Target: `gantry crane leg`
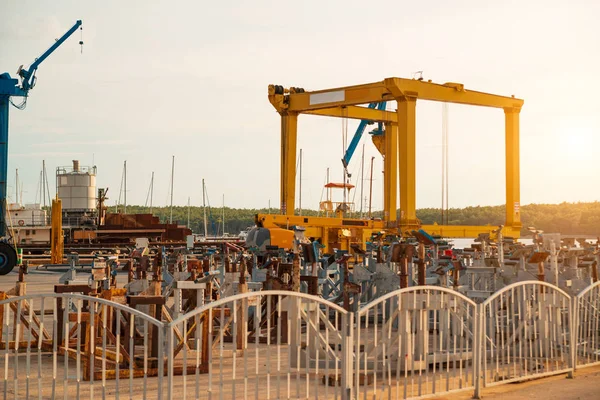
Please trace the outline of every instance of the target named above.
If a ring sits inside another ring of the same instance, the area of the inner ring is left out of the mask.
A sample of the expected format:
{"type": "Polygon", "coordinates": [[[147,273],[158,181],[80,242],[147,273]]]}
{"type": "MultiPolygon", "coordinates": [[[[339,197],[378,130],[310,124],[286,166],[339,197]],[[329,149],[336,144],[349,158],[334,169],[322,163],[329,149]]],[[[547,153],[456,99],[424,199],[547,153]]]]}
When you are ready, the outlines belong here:
{"type": "Polygon", "coordinates": [[[516,230],[520,229],[522,225],[520,215],[520,162],[519,157],[520,153],[519,148],[519,124],[520,108],[505,108],[505,148],[506,160],[505,164],[506,174],[506,225],[516,230]]]}
{"type": "Polygon", "coordinates": [[[397,198],[398,176],[398,126],[386,122],[384,138],[385,142],[384,171],[384,219],[388,224],[388,226],[395,226],[397,219],[397,198]]]}
{"type": "Polygon", "coordinates": [[[281,115],[281,152],[280,197],[281,201],[280,210],[282,215],[294,215],[295,207],[296,158],[297,142],[297,129],[298,113],[289,112],[281,115]]]}
{"type": "Polygon", "coordinates": [[[398,107],[397,111],[398,117],[399,145],[399,176],[400,184],[400,227],[403,232],[409,229],[414,229],[418,227],[419,223],[416,216],[416,99],[406,97],[397,99],[398,107]]]}

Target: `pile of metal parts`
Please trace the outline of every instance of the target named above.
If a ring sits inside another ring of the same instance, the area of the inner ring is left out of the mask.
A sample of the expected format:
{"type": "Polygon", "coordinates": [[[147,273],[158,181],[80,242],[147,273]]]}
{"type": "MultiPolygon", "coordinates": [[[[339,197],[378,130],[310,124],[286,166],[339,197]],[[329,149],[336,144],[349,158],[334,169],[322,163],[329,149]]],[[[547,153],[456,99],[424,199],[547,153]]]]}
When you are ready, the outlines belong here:
{"type": "Polygon", "coordinates": [[[478,243],[463,252],[461,256],[464,272],[459,281],[458,290],[470,297],[481,302],[500,289],[513,283],[531,280],[550,282],[574,297],[591,284],[598,281],[598,264],[600,260],[600,241],[595,240],[593,244],[587,238],[561,237],[560,233],[545,234],[541,231],[531,228],[534,243],[527,245],[500,238],[493,242],[488,235],[480,235],[478,243]]]}
{"type": "Polygon", "coordinates": [[[288,253],[276,248],[253,255],[252,281],[266,284],[262,289],[286,289],[290,286],[308,294],[319,295],[350,310],[357,310],[360,304],[369,302],[395,290],[413,286],[438,286],[456,290],[479,303],[504,287],[516,282],[538,280],[552,283],[571,295],[576,295],[598,279],[597,267],[600,260],[599,242],[590,243],[589,239],[568,237],[564,238],[559,234],[546,234],[531,227],[533,239],[531,244],[525,244],[502,236],[503,227],[499,226],[493,235],[481,234],[470,247],[463,249],[454,249],[451,242],[442,238],[434,238],[423,230],[415,231],[401,240],[382,235],[374,235],[363,249],[353,244],[351,252],[336,251],[332,254],[322,254],[320,241],[304,241],[298,244],[297,254],[288,253]]]}
{"type": "MultiPolygon", "coordinates": [[[[68,256],[68,268],[54,288],[55,294],[79,293],[122,304],[150,316],[161,323],[170,323],[208,303],[225,299],[240,293],[274,290],[307,293],[337,304],[347,311],[358,312],[364,305],[399,289],[420,286],[436,286],[461,293],[476,302],[482,302],[500,289],[513,283],[535,279],[556,285],[573,297],[598,279],[597,267],[600,255],[598,243],[592,245],[581,239],[562,238],[557,234],[544,234],[535,230],[533,244],[526,245],[501,237],[501,227],[494,241],[489,234],[482,234],[471,247],[463,250],[453,249],[448,241],[430,236],[425,231],[413,231],[407,239],[389,241],[384,235],[374,235],[364,250],[354,245],[351,253],[340,251],[323,255],[321,243],[303,238],[292,252],[268,245],[264,250],[249,249],[230,243],[197,247],[192,243],[185,247],[150,249],[146,240],[141,240],[127,258],[115,256],[96,256],[90,264],[82,265],[76,253],[68,256]],[[120,269],[127,270],[127,282],[121,289],[117,279],[120,269]]],[[[123,355],[146,343],[152,357],[158,357],[160,335],[119,315],[109,315],[107,325],[114,341],[123,332],[130,332],[132,343],[119,350],[123,355]]],[[[109,368],[115,374],[141,374],[144,367],[133,357],[126,358],[109,368]]],[[[26,295],[27,262],[20,262],[19,280],[13,290],[0,294],[0,299],[26,295]]],[[[253,316],[254,308],[240,305],[249,313],[247,332],[256,331],[257,327],[270,325],[268,312],[253,316]]],[[[58,304],[60,318],[71,318],[70,314],[75,312],[75,304],[58,304]]],[[[86,340],[76,345],[86,349],[97,345],[86,340]]],[[[178,340],[194,331],[193,325],[188,333],[177,331],[178,340]]],[[[209,346],[210,335],[204,335],[204,346],[209,346]]],[[[224,332],[228,340],[233,340],[233,332],[224,332]]],[[[155,361],[150,373],[159,373],[155,361]]],[[[210,360],[202,360],[207,369],[210,360]]],[[[91,329],[82,322],[82,329],[91,329]]]]}

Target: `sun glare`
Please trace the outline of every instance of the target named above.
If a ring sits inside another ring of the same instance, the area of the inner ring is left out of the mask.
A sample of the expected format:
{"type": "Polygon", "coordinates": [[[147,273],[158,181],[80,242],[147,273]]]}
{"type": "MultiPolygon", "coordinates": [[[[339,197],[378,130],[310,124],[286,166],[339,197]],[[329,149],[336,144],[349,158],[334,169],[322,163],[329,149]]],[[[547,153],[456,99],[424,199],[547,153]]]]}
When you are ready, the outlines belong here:
{"type": "Polygon", "coordinates": [[[597,144],[596,133],[592,127],[583,123],[583,121],[570,121],[571,123],[563,125],[559,131],[558,143],[559,147],[559,157],[575,161],[587,161],[592,158],[597,144]]]}

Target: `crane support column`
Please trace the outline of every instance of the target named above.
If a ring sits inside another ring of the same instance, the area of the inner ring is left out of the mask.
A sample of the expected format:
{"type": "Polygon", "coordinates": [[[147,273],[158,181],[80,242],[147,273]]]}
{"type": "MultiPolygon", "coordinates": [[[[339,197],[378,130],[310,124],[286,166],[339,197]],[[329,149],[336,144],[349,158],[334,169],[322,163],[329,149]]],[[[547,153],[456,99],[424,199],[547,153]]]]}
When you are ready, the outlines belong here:
{"type": "Polygon", "coordinates": [[[295,208],[296,164],[297,134],[297,129],[298,113],[288,112],[281,114],[281,173],[280,212],[284,215],[294,215],[295,208]]]}
{"type": "MultiPolygon", "coordinates": [[[[20,85],[18,79],[12,79],[9,73],[0,73],[0,275],[5,275],[9,273],[17,263],[17,255],[14,246],[9,243],[10,238],[6,237],[7,229],[6,221],[7,195],[6,191],[8,148],[8,122],[10,97],[23,97],[26,102],[30,90],[34,87],[36,82],[35,73],[40,64],[48,57],[67,39],[81,26],[82,21],[78,20],[64,35],[54,41],[54,43],[26,69],[21,66],[17,72],[21,79],[20,85]]],[[[83,46],[83,40],[78,43],[83,46]]],[[[23,109],[24,107],[17,106],[17,108],[23,109]]],[[[12,238],[13,242],[17,238],[12,238]]]]}
{"type": "Polygon", "coordinates": [[[397,99],[398,107],[397,111],[398,115],[399,145],[399,169],[400,191],[400,224],[402,229],[418,227],[418,223],[416,215],[416,98],[405,97],[397,99]]]}
{"type": "Polygon", "coordinates": [[[7,182],[8,160],[8,137],[9,101],[9,96],[4,95],[0,95],[0,237],[6,236],[7,230],[6,218],[7,206],[7,182]]]}
{"type": "Polygon", "coordinates": [[[507,226],[515,228],[517,231],[521,228],[520,205],[520,160],[519,127],[520,107],[513,107],[509,108],[504,108],[505,116],[505,141],[506,163],[506,222],[507,226]]]}
{"type": "Polygon", "coordinates": [[[395,225],[397,218],[397,199],[398,177],[398,126],[390,123],[386,123],[384,136],[386,152],[384,158],[384,220],[391,225],[395,225]]]}

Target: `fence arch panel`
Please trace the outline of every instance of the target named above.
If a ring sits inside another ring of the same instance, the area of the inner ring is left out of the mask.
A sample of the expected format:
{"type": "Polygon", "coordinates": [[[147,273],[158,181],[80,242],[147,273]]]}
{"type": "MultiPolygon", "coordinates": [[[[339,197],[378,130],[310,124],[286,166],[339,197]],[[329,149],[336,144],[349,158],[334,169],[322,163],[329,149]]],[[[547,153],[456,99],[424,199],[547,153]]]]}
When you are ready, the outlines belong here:
{"type": "Polygon", "coordinates": [[[571,314],[572,308],[570,296],[556,286],[540,281],[524,281],[507,286],[490,297],[481,306],[482,341],[481,348],[481,359],[482,381],[485,386],[490,386],[544,376],[572,371],[571,334],[571,314]]]}
{"type": "Polygon", "coordinates": [[[164,370],[164,324],[144,313],[113,301],[77,294],[43,294],[8,298],[0,301],[0,357],[2,361],[3,398],[118,398],[119,394],[124,398],[130,397],[161,398],[164,370]]]}
{"type": "Polygon", "coordinates": [[[575,297],[575,317],[577,321],[573,330],[576,338],[575,361],[575,367],[578,368],[600,364],[600,282],[596,282],[585,289],[575,297]]]}
{"type": "Polygon", "coordinates": [[[348,375],[351,365],[344,356],[351,346],[350,324],[353,316],[337,305],[317,297],[295,292],[283,291],[263,291],[240,294],[209,303],[173,321],[168,327],[167,349],[170,362],[168,369],[168,397],[197,398],[225,398],[229,399],[246,398],[262,399],[273,398],[347,398],[351,390],[348,375]]]}
{"type": "Polygon", "coordinates": [[[354,354],[354,391],[357,398],[410,398],[473,388],[475,384],[477,330],[478,326],[476,315],[477,305],[471,300],[458,292],[441,287],[417,286],[396,291],[366,305],[357,313],[354,354]]]}

